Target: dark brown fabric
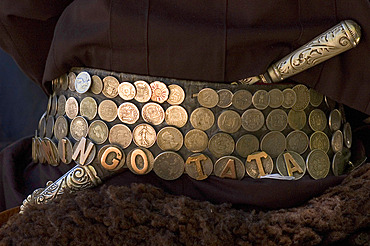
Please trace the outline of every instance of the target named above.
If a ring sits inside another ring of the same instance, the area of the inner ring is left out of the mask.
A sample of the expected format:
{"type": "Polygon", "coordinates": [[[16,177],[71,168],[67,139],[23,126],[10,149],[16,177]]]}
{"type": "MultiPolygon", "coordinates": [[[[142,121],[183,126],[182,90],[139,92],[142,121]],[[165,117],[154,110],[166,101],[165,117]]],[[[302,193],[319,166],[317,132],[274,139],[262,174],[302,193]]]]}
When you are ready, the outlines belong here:
{"type": "Polygon", "coordinates": [[[201,202],[182,196],[173,196],[149,185],[139,184],[134,184],[129,187],[103,186],[97,190],[87,190],[72,194],[67,194],[60,199],[49,204],[26,210],[24,214],[12,217],[9,222],[0,229],[0,245],[18,245],[22,244],[43,245],[316,245],[320,244],[345,245],[366,245],[364,239],[369,239],[370,219],[369,215],[370,207],[369,193],[370,189],[370,164],[366,164],[347,177],[342,184],[330,189],[324,194],[297,208],[276,210],[267,212],[257,211],[245,211],[232,208],[229,204],[215,205],[208,202],[201,202]]]}
{"type": "Polygon", "coordinates": [[[20,207],[15,207],[4,211],[0,213],[0,227],[2,227],[2,225],[6,223],[10,218],[11,217],[18,213],[19,213],[20,209],[20,207]]]}

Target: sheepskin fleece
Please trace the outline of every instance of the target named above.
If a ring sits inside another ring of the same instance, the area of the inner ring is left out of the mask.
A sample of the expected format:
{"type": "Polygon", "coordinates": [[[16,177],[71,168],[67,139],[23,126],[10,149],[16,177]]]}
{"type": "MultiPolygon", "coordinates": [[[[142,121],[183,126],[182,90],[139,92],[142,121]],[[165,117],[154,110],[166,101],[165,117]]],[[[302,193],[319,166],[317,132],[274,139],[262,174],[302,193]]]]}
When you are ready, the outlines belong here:
{"type": "Polygon", "coordinates": [[[129,187],[103,186],[99,189],[67,194],[50,204],[28,209],[24,214],[13,216],[0,230],[0,245],[163,245],[315,245],[319,244],[348,245],[369,245],[370,207],[369,197],[370,191],[370,164],[366,164],[353,172],[339,185],[328,190],[322,195],[309,201],[300,207],[270,211],[247,211],[233,208],[230,204],[215,205],[208,202],[200,202],[186,197],[169,195],[161,190],[150,185],[134,184],[129,187]]]}

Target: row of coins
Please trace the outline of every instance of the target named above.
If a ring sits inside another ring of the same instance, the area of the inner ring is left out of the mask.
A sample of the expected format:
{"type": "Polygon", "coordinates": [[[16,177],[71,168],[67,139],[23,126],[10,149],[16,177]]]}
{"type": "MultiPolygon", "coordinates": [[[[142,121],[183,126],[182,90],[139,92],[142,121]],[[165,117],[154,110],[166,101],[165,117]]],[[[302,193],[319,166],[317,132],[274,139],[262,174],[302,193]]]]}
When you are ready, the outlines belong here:
{"type": "MultiPolygon", "coordinates": [[[[324,96],[312,89],[308,89],[305,85],[297,85],[292,88],[287,88],[282,91],[276,88],[269,91],[263,90],[258,90],[253,94],[247,90],[239,90],[234,93],[227,89],[223,89],[216,91],[210,88],[205,88],[201,90],[196,95],[200,105],[207,108],[212,108],[216,106],[222,108],[226,108],[233,106],[239,110],[245,110],[252,105],[257,109],[262,110],[266,109],[267,107],[276,108],[282,107],[288,109],[292,108],[297,111],[303,111],[310,103],[313,107],[317,107],[324,101],[324,96]]],[[[328,106],[332,103],[329,98],[325,97],[325,102],[328,106]]]]}
{"type": "Polygon", "coordinates": [[[217,159],[215,163],[206,155],[202,153],[196,153],[189,156],[185,162],[180,154],[172,151],[165,151],[154,157],[150,150],[143,148],[138,148],[132,149],[127,155],[127,159],[124,151],[119,146],[112,144],[103,146],[97,151],[95,144],[89,139],[83,138],[72,146],[71,142],[66,137],[59,141],[58,147],[48,138],[43,139],[36,137],[33,140],[33,150],[32,155],[35,162],[46,162],[57,165],[59,159],[69,164],[72,160],[81,165],[87,165],[94,161],[105,169],[114,172],[122,168],[128,168],[134,173],[140,175],[146,174],[153,170],[160,178],[167,180],[173,180],[178,178],[185,173],[197,180],[204,180],[212,174],[221,178],[240,179],[244,178],[246,172],[251,178],[259,178],[270,174],[276,169],[280,175],[293,177],[297,180],[303,177],[307,170],[310,176],[315,179],[325,178],[328,174],[331,166],[332,172],[336,175],[341,175],[345,168],[345,163],[349,160],[340,152],[335,154],[331,164],[328,156],[324,151],[316,149],[311,151],[305,160],[297,153],[293,151],[286,151],[280,154],[274,162],[270,155],[263,151],[259,151],[249,154],[244,163],[238,158],[234,156],[224,156],[217,159]]]}
{"type": "Polygon", "coordinates": [[[89,91],[97,95],[101,93],[106,97],[112,99],[118,96],[127,101],[135,99],[138,102],[143,103],[151,100],[155,102],[162,103],[167,102],[172,105],[177,105],[182,103],[185,98],[185,94],[183,90],[180,86],[174,84],[168,86],[162,82],[158,81],[154,81],[149,84],[145,81],[138,80],[133,83],[129,82],[119,82],[114,76],[105,76],[102,81],[99,76],[95,75],[91,77],[89,73],[82,71],[76,77],[75,73],[71,72],[60,77],[52,81],[54,91],[67,90],[76,91],[81,94],[83,94],[89,91]]]}

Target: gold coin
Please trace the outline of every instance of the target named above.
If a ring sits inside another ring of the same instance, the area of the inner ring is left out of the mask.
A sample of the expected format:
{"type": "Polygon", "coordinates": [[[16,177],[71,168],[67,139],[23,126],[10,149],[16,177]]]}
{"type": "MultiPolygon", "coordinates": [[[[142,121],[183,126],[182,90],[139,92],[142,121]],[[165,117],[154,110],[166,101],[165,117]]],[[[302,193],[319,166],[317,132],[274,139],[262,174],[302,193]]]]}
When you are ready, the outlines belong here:
{"type": "Polygon", "coordinates": [[[88,123],[84,117],[80,116],[78,116],[72,120],[70,127],[70,132],[72,137],[77,141],[79,141],[82,137],[86,137],[88,133],[88,123]]]}
{"type": "Polygon", "coordinates": [[[324,178],[328,175],[330,168],[330,161],[328,156],[323,150],[319,149],[315,149],[311,151],[307,157],[306,162],[307,170],[311,177],[315,179],[320,179],[324,178]]]}
{"type": "Polygon", "coordinates": [[[74,144],[72,152],[73,153],[72,158],[77,164],[82,165],[87,165],[91,163],[94,159],[96,155],[96,147],[92,142],[90,139],[85,139],[87,138],[83,137],[81,139],[74,144]]]}
{"type": "Polygon", "coordinates": [[[154,145],[154,144],[156,140],[156,132],[154,128],[150,125],[145,123],[144,123],[137,125],[133,130],[133,140],[136,145],[140,147],[148,148],[154,145]]]}
{"type": "Polygon", "coordinates": [[[57,97],[55,93],[53,93],[51,100],[51,105],[50,114],[51,116],[55,116],[57,112],[57,105],[58,101],[57,97]]]}
{"type": "Polygon", "coordinates": [[[284,96],[282,91],[278,89],[273,89],[268,92],[270,100],[269,102],[269,106],[272,108],[280,108],[278,107],[282,106],[284,100],[284,96]]]}
{"type": "Polygon", "coordinates": [[[107,139],[108,138],[109,130],[107,126],[103,121],[99,120],[94,120],[90,125],[88,129],[88,135],[89,137],[94,143],[99,144],[103,144],[107,139]]]}
{"type": "Polygon", "coordinates": [[[252,103],[252,95],[249,91],[245,90],[239,90],[235,92],[232,98],[232,104],[236,109],[243,110],[247,109],[252,103]]]}
{"type": "Polygon", "coordinates": [[[121,98],[125,100],[130,100],[134,99],[135,95],[136,95],[136,91],[135,87],[132,83],[128,82],[122,82],[118,87],[118,93],[121,98]]]}
{"type": "Polygon", "coordinates": [[[64,137],[65,138],[60,139],[58,143],[58,147],[57,147],[60,160],[64,163],[66,164],[70,164],[72,160],[72,144],[70,140],[68,138],[64,137]]]}
{"type": "Polygon", "coordinates": [[[230,90],[224,89],[220,89],[222,90],[218,90],[217,93],[219,97],[219,101],[217,105],[218,107],[222,108],[226,108],[232,105],[232,102],[233,94],[230,90]]]}
{"type": "Polygon", "coordinates": [[[259,90],[255,92],[252,98],[252,102],[255,108],[262,110],[267,108],[270,102],[270,99],[269,94],[267,91],[263,90],[259,90]]]}
{"type": "Polygon", "coordinates": [[[235,148],[235,142],[234,140],[229,134],[225,133],[218,133],[214,135],[213,135],[209,141],[208,146],[208,148],[213,155],[217,158],[218,158],[232,154],[235,148]]]}
{"type": "Polygon", "coordinates": [[[245,166],[247,174],[251,177],[255,179],[272,173],[273,169],[273,161],[270,155],[263,151],[259,152],[256,152],[249,155],[248,156],[246,160],[245,166]]]}
{"type": "Polygon", "coordinates": [[[156,157],[154,161],[154,165],[153,170],[156,174],[159,177],[165,180],[174,180],[180,177],[184,172],[184,161],[182,157],[177,153],[176,152],[166,151],[168,152],[163,152],[156,157]]]}
{"type": "Polygon", "coordinates": [[[268,115],[266,119],[266,123],[267,127],[269,130],[282,131],[286,128],[287,124],[287,119],[288,117],[285,111],[281,109],[273,109],[268,115]]]}
{"type": "Polygon", "coordinates": [[[103,78],[103,88],[102,93],[108,98],[115,98],[118,94],[118,90],[119,82],[115,77],[111,76],[105,76],[107,77],[103,78]]]}
{"type": "Polygon", "coordinates": [[[232,156],[225,156],[220,158],[216,161],[216,162],[214,166],[214,173],[217,177],[241,180],[245,175],[245,169],[244,165],[242,161],[236,157],[232,156]]]}
{"type": "Polygon", "coordinates": [[[338,130],[334,132],[332,136],[331,143],[332,149],[334,153],[339,152],[341,152],[343,148],[343,133],[339,130],[338,130]]]}
{"type": "Polygon", "coordinates": [[[229,133],[234,133],[238,131],[240,129],[241,125],[241,119],[240,115],[236,112],[232,110],[225,110],[227,111],[223,111],[218,118],[218,122],[217,123],[220,130],[229,133]]]}
{"type": "Polygon", "coordinates": [[[347,161],[342,153],[343,152],[337,151],[339,152],[336,152],[333,158],[332,163],[332,171],[335,176],[339,176],[343,174],[344,174],[345,169],[347,161]]]}
{"type": "Polygon", "coordinates": [[[130,145],[132,141],[132,134],[130,128],[122,124],[116,124],[110,129],[109,136],[109,142],[112,144],[116,144],[120,146],[124,149],[128,148],[130,145]]]}
{"type": "Polygon", "coordinates": [[[200,91],[199,90],[198,96],[197,98],[200,105],[207,108],[211,108],[215,107],[218,103],[219,101],[219,97],[217,93],[217,92],[210,88],[205,88],[200,91]]]}
{"type": "Polygon", "coordinates": [[[96,75],[93,75],[92,78],[91,91],[95,94],[97,95],[101,93],[103,88],[103,83],[100,77],[96,75]]]}
{"type": "Polygon", "coordinates": [[[157,125],[161,124],[164,120],[165,116],[164,110],[159,104],[155,103],[146,103],[142,108],[142,112],[141,112],[143,120],[153,125],[157,125]]]}
{"type": "Polygon", "coordinates": [[[301,130],[306,124],[306,113],[303,111],[298,111],[291,109],[288,114],[288,123],[291,128],[295,130],[301,130]]]}
{"type": "Polygon", "coordinates": [[[57,116],[61,116],[65,114],[66,98],[64,95],[60,95],[58,99],[57,106],[57,116]]]}
{"type": "Polygon", "coordinates": [[[322,103],[323,99],[323,94],[322,94],[311,88],[309,89],[310,99],[310,103],[313,107],[317,107],[322,103]]]}
{"type": "Polygon", "coordinates": [[[282,105],[283,107],[288,109],[293,107],[297,100],[297,96],[294,90],[290,88],[287,88],[283,90],[283,94],[284,98],[282,105]]]}
{"type": "Polygon", "coordinates": [[[84,72],[80,72],[77,76],[75,80],[75,88],[77,92],[81,94],[87,92],[91,86],[91,78],[89,74],[90,73],[84,72]]]}
{"type": "Polygon", "coordinates": [[[68,135],[68,123],[67,119],[63,116],[59,116],[55,122],[54,129],[54,134],[57,139],[60,140],[68,135]]]}
{"type": "Polygon", "coordinates": [[[124,167],[125,163],[125,154],[123,150],[118,146],[114,145],[110,144],[112,145],[106,145],[101,148],[98,153],[98,160],[103,168],[110,171],[116,171],[124,167]]]}
{"type": "Polygon", "coordinates": [[[342,116],[339,110],[335,109],[333,110],[332,110],[329,116],[329,122],[328,122],[330,130],[333,132],[340,129],[341,128],[342,116]]]}
{"type": "Polygon", "coordinates": [[[179,128],[184,127],[188,120],[188,115],[186,109],[180,106],[171,106],[169,107],[168,107],[165,113],[165,120],[168,125],[172,125],[177,127],[179,128]]]}
{"type": "Polygon", "coordinates": [[[179,151],[183,144],[183,136],[182,134],[177,128],[173,127],[164,127],[158,132],[157,137],[157,144],[160,149],[166,151],[166,150],[179,151]]]}
{"type": "Polygon", "coordinates": [[[284,135],[281,132],[277,131],[272,131],[270,132],[269,132],[262,138],[261,143],[261,150],[266,152],[268,154],[273,158],[274,158],[281,154],[286,148],[286,139],[284,135]]]}
{"type": "Polygon", "coordinates": [[[187,149],[193,152],[200,152],[204,151],[207,147],[208,143],[208,137],[206,133],[200,130],[196,129],[192,129],[186,133],[184,140],[184,144],[187,149]]]}
{"type": "Polygon", "coordinates": [[[61,88],[63,91],[67,90],[69,85],[68,82],[68,76],[66,73],[62,75],[59,78],[60,81],[59,82],[61,86],[61,88]]]}
{"type": "Polygon", "coordinates": [[[247,134],[242,136],[237,140],[236,145],[236,151],[241,157],[245,158],[250,154],[257,151],[259,148],[259,142],[258,138],[253,135],[249,134],[247,134]]]}
{"type": "Polygon", "coordinates": [[[347,148],[351,148],[352,142],[352,132],[350,124],[348,122],[343,125],[343,133],[344,143],[347,148]]]}
{"type": "Polygon", "coordinates": [[[212,173],[213,169],[213,163],[211,159],[207,156],[201,153],[196,153],[188,157],[185,163],[185,170],[188,175],[192,178],[198,180],[203,180],[207,178],[212,173]]]}
{"type": "Polygon", "coordinates": [[[165,102],[168,99],[169,95],[169,91],[166,85],[162,82],[158,81],[153,81],[155,82],[150,83],[150,85],[152,93],[151,100],[155,102],[161,103],[165,102]]]}
{"type": "Polygon", "coordinates": [[[248,109],[243,113],[241,117],[242,123],[242,127],[246,130],[250,132],[254,132],[259,130],[260,129],[261,129],[264,124],[265,120],[263,113],[257,109],[248,109]]]}
{"type": "Polygon", "coordinates": [[[326,128],[327,122],[326,116],[324,112],[322,110],[318,109],[313,109],[315,110],[312,110],[309,116],[309,124],[312,130],[315,131],[322,131],[326,128]]]}
{"type": "Polygon", "coordinates": [[[172,105],[178,105],[182,103],[184,101],[185,97],[185,93],[183,89],[178,85],[174,84],[172,84],[168,86],[169,90],[169,96],[167,100],[168,103],[172,105]]]}
{"type": "Polygon", "coordinates": [[[310,149],[313,150],[318,149],[322,150],[327,153],[330,147],[329,139],[328,138],[326,134],[320,131],[315,131],[310,137],[310,149]]]}
{"type": "Polygon", "coordinates": [[[39,135],[41,138],[45,137],[46,131],[46,111],[41,117],[38,124],[39,134],[39,135]]]}
{"type": "Polygon", "coordinates": [[[114,101],[110,100],[105,100],[101,102],[98,107],[98,114],[101,119],[105,121],[110,122],[114,121],[117,116],[117,107],[114,101]]]}
{"type": "Polygon", "coordinates": [[[298,154],[302,154],[307,150],[309,143],[309,139],[307,135],[307,134],[302,131],[298,130],[296,130],[289,133],[286,138],[286,149],[289,151],[297,152],[298,154]]]}
{"type": "Polygon", "coordinates": [[[136,81],[135,83],[134,81],[135,88],[136,86],[136,91],[135,100],[142,103],[147,102],[149,101],[152,95],[152,91],[150,86],[147,82],[143,81],[136,81]]]}
{"type": "Polygon", "coordinates": [[[86,97],[81,101],[80,106],[80,114],[85,117],[89,120],[91,120],[96,117],[97,111],[97,104],[95,100],[91,97],[86,97]]]}
{"type": "Polygon", "coordinates": [[[296,94],[296,102],[293,106],[292,109],[296,110],[297,111],[301,111],[305,109],[308,105],[310,101],[310,94],[308,88],[304,85],[300,84],[298,85],[297,85],[292,88],[295,92],[296,94]]]}
{"type": "Polygon", "coordinates": [[[75,86],[76,74],[73,72],[69,72],[68,77],[68,84],[69,90],[74,91],[75,91],[75,86]]]}
{"type": "Polygon", "coordinates": [[[125,102],[120,105],[117,112],[118,112],[118,117],[123,123],[130,124],[134,124],[139,119],[140,115],[139,109],[137,108],[135,104],[129,102],[125,102]]]}
{"type": "Polygon", "coordinates": [[[46,121],[46,135],[44,135],[48,138],[52,138],[53,134],[54,124],[54,118],[53,116],[49,116],[46,121]]]}
{"type": "Polygon", "coordinates": [[[65,108],[66,114],[68,118],[73,119],[78,115],[79,110],[79,106],[77,100],[73,97],[69,97],[66,102],[66,104],[65,108]]]}
{"type": "Polygon", "coordinates": [[[153,169],[154,163],[154,157],[152,153],[147,149],[143,148],[137,148],[130,151],[127,157],[127,166],[130,170],[132,172],[139,175],[143,175],[148,173],[153,169]]]}
{"type": "Polygon", "coordinates": [[[277,157],[276,164],[277,171],[278,171],[280,175],[285,176],[292,176],[297,180],[301,178],[305,175],[306,171],[306,165],[304,160],[301,155],[293,151],[288,151],[281,154],[277,157]]]}
{"type": "Polygon", "coordinates": [[[196,109],[191,113],[190,118],[190,122],[193,127],[197,129],[199,129],[205,131],[209,129],[213,126],[215,120],[213,112],[209,109],[201,107],[196,109]]]}

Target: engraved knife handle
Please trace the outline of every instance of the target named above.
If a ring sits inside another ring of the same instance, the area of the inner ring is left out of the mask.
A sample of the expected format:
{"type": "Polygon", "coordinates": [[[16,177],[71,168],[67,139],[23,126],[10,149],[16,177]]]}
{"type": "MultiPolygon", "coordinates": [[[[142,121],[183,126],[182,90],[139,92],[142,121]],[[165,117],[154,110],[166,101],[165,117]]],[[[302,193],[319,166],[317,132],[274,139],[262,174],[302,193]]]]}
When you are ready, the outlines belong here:
{"type": "Polygon", "coordinates": [[[263,76],[267,83],[272,82],[278,82],[301,72],[333,57],[343,52],[355,47],[359,43],[361,35],[361,29],[358,24],[351,20],[344,20],[335,26],[315,38],[301,47],[270,66],[267,71],[263,76]]]}

